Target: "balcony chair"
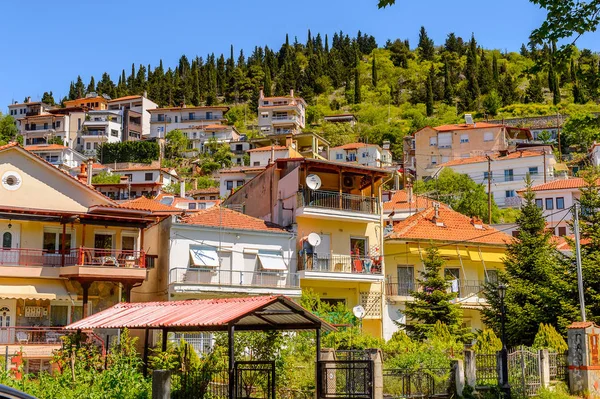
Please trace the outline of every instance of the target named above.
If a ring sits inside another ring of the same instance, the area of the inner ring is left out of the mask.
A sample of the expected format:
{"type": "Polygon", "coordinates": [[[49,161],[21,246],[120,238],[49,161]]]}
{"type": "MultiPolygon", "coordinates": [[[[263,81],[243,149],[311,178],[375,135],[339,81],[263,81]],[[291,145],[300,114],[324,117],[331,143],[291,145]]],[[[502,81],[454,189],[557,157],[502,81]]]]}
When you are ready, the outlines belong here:
{"type": "Polygon", "coordinates": [[[61,334],[57,332],[53,331],[51,331],[46,333],[46,343],[59,343],[60,341],[61,334]]]}
{"type": "Polygon", "coordinates": [[[27,344],[29,341],[29,335],[27,332],[23,331],[18,331],[16,334],[16,338],[18,343],[21,344],[27,344]]]}

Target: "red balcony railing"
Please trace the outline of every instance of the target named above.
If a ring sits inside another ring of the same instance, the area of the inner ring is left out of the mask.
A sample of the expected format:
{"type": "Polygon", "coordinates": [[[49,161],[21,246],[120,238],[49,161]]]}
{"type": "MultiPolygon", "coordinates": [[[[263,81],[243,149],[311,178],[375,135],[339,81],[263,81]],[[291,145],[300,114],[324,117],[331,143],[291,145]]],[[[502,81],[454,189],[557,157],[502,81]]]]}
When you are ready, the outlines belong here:
{"type": "Polygon", "coordinates": [[[51,267],[72,266],[93,266],[116,267],[145,268],[145,256],[144,251],[123,250],[92,248],[81,247],[64,251],[59,251],[40,249],[12,248],[0,248],[0,266],[47,266],[51,267]]]}
{"type": "Polygon", "coordinates": [[[6,327],[0,328],[0,344],[17,344],[21,345],[34,344],[61,344],[62,342],[61,337],[73,332],[60,327],[40,327],[18,326],[16,327],[6,327]]]}

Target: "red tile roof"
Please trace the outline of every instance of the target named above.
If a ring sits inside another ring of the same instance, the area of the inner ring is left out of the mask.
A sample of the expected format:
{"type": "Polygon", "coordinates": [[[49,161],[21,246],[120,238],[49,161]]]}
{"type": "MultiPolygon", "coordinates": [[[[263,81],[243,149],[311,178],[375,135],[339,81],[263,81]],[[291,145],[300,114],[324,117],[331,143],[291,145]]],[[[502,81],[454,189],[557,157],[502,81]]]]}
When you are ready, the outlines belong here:
{"type": "MultiPolygon", "coordinates": [[[[533,191],[545,191],[552,190],[573,189],[577,189],[585,186],[585,182],[583,178],[570,178],[568,179],[560,179],[545,183],[534,186],[532,188],[533,191]]],[[[522,192],[526,190],[518,190],[522,192]]]]}
{"type": "Polygon", "coordinates": [[[229,229],[263,231],[281,233],[287,233],[287,231],[281,226],[226,208],[217,206],[201,211],[191,216],[182,219],[180,223],[211,227],[220,227],[229,229]]]}
{"type": "Polygon", "coordinates": [[[481,229],[475,227],[471,218],[453,210],[446,206],[441,204],[439,208],[439,216],[436,223],[434,219],[436,209],[432,206],[400,222],[394,226],[394,231],[388,235],[387,239],[436,241],[449,242],[468,242],[482,244],[503,245],[513,240],[512,236],[502,232],[481,222],[477,223],[482,225],[481,229]]]}
{"type": "Polygon", "coordinates": [[[371,147],[378,147],[380,146],[374,144],[360,143],[350,143],[331,148],[331,150],[341,149],[346,150],[355,150],[360,148],[371,147]]]}
{"type": "Polygon", "coordinates": [[[383,208],[384,212],[389,211],[405,209],[412,209],[416,211],[420,209],[428,208],[433,202],[432,200],[426,197],[413,194],[412,202],[408,203],[408,193],[404,190],[400,190],[395,192],[389,201],[383,203],[383,208]]]}
{"type": "Polygon", "coordinates": [[[439,132],[443,132],[459,130],[472,130],[477,129],[492,128],[503,127],[503,124],[494,124],[482,122],[477,122],[474,124],[450,124],[433,127],[433,129],[439,132]]]}
{"type": "MultiPolygon", "coordinates": [[[[505,156],[500,156],[500,154],[494,154],[489,156],[495,161],[501,161],[517,159],[529,157],[543,156],[543,152],[540,151],[524,150],[522,151],[516,151],[509,154],[505,156]]],[[[473,156],[475,157],[464,158],[460,158],[446,162],[437,166],[445,166],[447,167],[461,165],[487,162],[487,156],[473,156]]]]}
{"type": "Polygon", "coordinates": [[[188,191],[186,194],[190,196],[197,195],[220,194],[220,189],[217,187],[207,187],[209,188],[204,188],[193,190],[188,191]]]}
{"type": "Polygon", "coordinates": [[[109,103],[114,102],[130,100],[141,98],[143,97],[140,95],[129,95],[131,96],[126,96],[113,99],[112,99],[108,101],[109,103]]]}
{"type": "Polygon", "coordinates": [[[272,150],[278,151],[287,150],[288,148],[284,146],[276,145],[278,146],[268,146],[251,149],[246,152],[267,152],[272,150]]]}
{"type": "Polygon", "coordinates": [[[25,147],[26,150],[31,151],[53,150],[62,150],[68,148],[67,146],[56,144],[43,144],[39,145],[30,145],[25,147]]]}
{"type": "Polygon", "coordinates": [[[146,210],[150,211],[154,213],[161,213],[165,212],[172,213],[181,213],[184,211],[178,208],[167,205],[153,199],[152,199],[143,196],[136,199],[125,202],[120,204],[119,208],[139,210],[146,210]]]}
{"type": "Polygon", "coordinates": [[[232,166],[234,167],[220,169],[218,174],[229,173],[240,173],[255,172],[259,172],[265,169],[267,167],[265,166],[232,166]]]}

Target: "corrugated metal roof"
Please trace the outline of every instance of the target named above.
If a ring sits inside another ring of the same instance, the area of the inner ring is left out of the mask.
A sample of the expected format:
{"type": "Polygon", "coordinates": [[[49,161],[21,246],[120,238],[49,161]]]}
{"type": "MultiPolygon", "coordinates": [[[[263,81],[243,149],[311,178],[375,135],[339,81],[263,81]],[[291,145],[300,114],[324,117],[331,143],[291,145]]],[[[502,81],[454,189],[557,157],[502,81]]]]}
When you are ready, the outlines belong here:
{"type": "Polygon", "coordinates": [[[152,328],[161,328],[177,330],[198,331],[217,331],[226,329],[229,324],[233,323],[237,329],[259,329],[263,327],[267,329],[304,329],[315,328],[320,325],[323,330],[330,331],[336,329],[285,296],[258,296],[252,297],[161,302],[131,303],[119,303],[110,308],[67,326],[66,329],[77,330],[121,328],[139,329],[152,328]]]}

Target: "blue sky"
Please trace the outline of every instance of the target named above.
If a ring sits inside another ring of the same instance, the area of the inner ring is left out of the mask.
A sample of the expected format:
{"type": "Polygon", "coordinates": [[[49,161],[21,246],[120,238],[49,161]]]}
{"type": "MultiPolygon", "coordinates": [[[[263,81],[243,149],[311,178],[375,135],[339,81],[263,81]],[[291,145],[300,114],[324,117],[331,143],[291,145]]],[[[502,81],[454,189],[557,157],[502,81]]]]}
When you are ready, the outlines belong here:
{"type": "MultiPolygon", "coordinates": [[[[284,1],[267,0],[167,1],[107,0],[101,1],[73,0],[46,1],[30,0],[26,2],[7,2],[2,6],[3,22],[0,26],[0,35],[4,44],[4,55],[0,64],[0,110],[4,111],[13,98],[20,101],[28,95],[37,100],[46,91],[53,90],[56,99],[67,94],[70,81],[80,73],[86,85],[91,75],[97,78],[106,70],[116,82],[123,67],[128,73],[132,63],[155,66],[162,57],[165,67],[175,66],[182,53],[190,57],[211,52],[228,54],[230,44],[234,44],[236,55],[241,47],[248,55],[254,46],[264,44],[278,49],[287,34],[305,42],[307,30],[330,34],[342,30],[353,35],[359,30],[375,36],[380,46],[389,38],[407,38],[416,46],[419,28],[423,24],[436,44],[442,44],[449,31],[468,39],[473,31],[478,42],[487,48],[517,51],[533,29],[541,23],[545,14],[527,0],[398,0],[395,6],[380,10],[376,6],[377,0],[318,0],[284,1]]],[[[586,34],[577,45],[600,51],[600,33],[586,34]]]]}

